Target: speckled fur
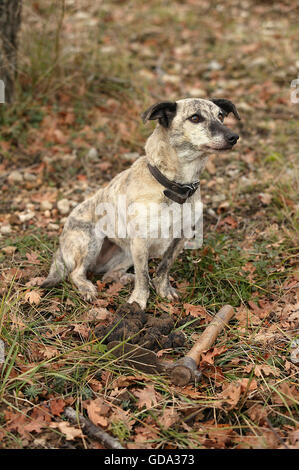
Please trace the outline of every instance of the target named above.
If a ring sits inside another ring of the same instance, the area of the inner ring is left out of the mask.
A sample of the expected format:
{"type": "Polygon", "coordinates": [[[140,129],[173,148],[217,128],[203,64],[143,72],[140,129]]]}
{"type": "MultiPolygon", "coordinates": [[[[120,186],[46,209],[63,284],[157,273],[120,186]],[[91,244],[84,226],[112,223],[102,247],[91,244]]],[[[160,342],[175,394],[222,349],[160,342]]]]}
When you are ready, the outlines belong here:
{"type": "MultiPolygon", "coordinates": [[[[104,274],[104,279],[119,279],[125,282],[133,277],[126,271],[134,264],[135,274],[135,286],[128,303],[137,302],[141,308],[145,308],[149,294],[148,258],[163,257],[153,283],[159,295],[172,300],[178,297],[169,280],[169,271],[176,257],[183,247],[184,239],[162,238],[118,238],[107,237],[104,229],[100,233],[95,229],[99,220],[96,209],[100,203],[112,203],[116,205],[118,196],[125,195],[127,207],[139,202],[146,206],[152,203],[169,205],[173,203],[163,193],[164,188],[150,173],[147,166],[148,161],[157,167],[166,177],[180,183],[188,183],[198,180],[210,152],[227,148],[226,133],[230,132],[218,119],[220,108],[211,101],[200,99],[184,99],[176,102],[176,112],[167,128],[158,123],[154,131],[148,139],[145,146],[145,156],[140,157],[130,168],[120,173],[105,187],[98,190],[96,194],[74,208],[67,220],[60,238],[60,246],[54,257],[49,274],[42,287],[54,286],[68,275],[86,300],[92,301],[97,295],[96,288],[86,277],[87,271],[104,274]],[[187,118],[198,111],[206,119],[200,124],[191,123],[187,118]]],[[[195,213],[196,202],[200,200],[200,193],[198,189],[188,201],[195,213]]],[[[148,223],[144,213],[138,213],[137,220],[140,225],[148,223]]],[[[149,114],[145,120],[154,118],[149,114]]],[[[194,214],[195,219],[200,215],[194,214]]]]}

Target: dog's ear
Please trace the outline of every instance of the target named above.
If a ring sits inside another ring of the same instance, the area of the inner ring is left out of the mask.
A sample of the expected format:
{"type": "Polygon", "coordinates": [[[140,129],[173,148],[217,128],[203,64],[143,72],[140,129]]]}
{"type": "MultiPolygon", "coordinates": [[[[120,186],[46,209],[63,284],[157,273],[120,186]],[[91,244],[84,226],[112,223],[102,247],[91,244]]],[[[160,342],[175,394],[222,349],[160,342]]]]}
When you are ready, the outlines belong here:
{"type": "Polygon", "coordinates": [[[161,102],[154,105],[149,108],[142,114],[142,118],[144,123],[149,120],[154,120],[158,119],[160,124],[165,128],[169,128],[172,121],[176,113],[177,106],[177,102],[161,102]]]}
{"type": "Polygon", "coordinates": [[[230,101],[226,99],[212,99],[209,101],[211,101],[224,111],[225,115],[228,115],[229,113],[233,113],[236,118],[236,119],[241,120],[235,105],[230,101]]]}

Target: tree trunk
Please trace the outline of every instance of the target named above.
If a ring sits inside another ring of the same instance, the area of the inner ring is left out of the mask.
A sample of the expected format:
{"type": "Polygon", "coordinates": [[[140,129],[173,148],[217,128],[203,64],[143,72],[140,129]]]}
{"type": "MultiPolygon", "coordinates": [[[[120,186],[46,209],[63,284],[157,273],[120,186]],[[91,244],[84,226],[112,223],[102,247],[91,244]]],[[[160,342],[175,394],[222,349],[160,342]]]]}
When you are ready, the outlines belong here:
{"type": "Polygon", "coordinates": [[[15,76],[16,78],[17,62],[17,37],[21,22],[21,14],[22,0],[0,0],[0,80],[4,81],[5,91],[5,102],[11,103],[13,99],[15,76]]]}

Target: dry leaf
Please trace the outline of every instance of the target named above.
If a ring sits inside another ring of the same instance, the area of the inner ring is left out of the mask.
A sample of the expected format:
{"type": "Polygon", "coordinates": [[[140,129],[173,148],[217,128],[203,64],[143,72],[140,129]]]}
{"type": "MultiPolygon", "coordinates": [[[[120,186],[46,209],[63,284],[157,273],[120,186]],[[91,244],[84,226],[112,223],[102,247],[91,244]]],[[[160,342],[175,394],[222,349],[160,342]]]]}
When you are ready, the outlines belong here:
{"type": "Polygon", "coordinates": [[[286,404],[290,406],[295,406],[299,401],[299,392],[298,388],[294,385],[289,385],[285,382],[278,386],[277,391],[275,390],[274,394],[272,397],[272,402],[281,405],[285,406],[286,404]]]}
{"type": "Polygon", "coordinates": [[[254,373],[257,377],[261,377],[264,375],[263,374],[267,376],[270,375],[278,376],[281,374],[280,373],[279,369],[275,368],[272,367],[267,364],[256,365],[254,364],[250,364],[243,369],[248,373],[250,373],[254,367],[254,373]]]}
{"type": "Polygon", "coordinates": [[[187,315],[190,315],[194,317],[202,317],[209,320],[213,317],[209,314],[204,307],[200,306],[195,306],[191,304],[185,303],[183,306],[185,310],[187,315]]]}
{"type": "Polygon", "coordinates": [[[227,350],[227,347],[223,346],[218,348],[216,347],[215,347],[205,353],[201,354],[201,363],[205,363],[210,365],[214,365],[214,358],[220,355],[227,350]]]}
{"type": "Polygon", "coordinates": [[[15,330],[23,330],[27,327],[26,326],[21,317],[17,312],[13,312],[10,316],[10,320],[12,329],[15,330]]]}
{"type": "Polygon", "coordinates": [[[31,305],[33,304],[37,305],[40,303],[41,299],[41,292],[36,290],[32,291],[29,291],[25,293],[25,301],[30,303],[31,305]]]}
{"type": "Polygon", "coordinates": [[[264,205],[268,205],[270,204],[272,199],[272,195],[271,195],[267,193],[260,193],[258,196],[261,201],[264,205]]]}
{"type": "Polygon", "coordinates": [[[157,393],[156,393],[153,385],[148,385],[143,389],[134,391],[134,395],[138,398],[137,405],[140,410],[144,407],[148,409],[152,407],[152,406],[156,406],[158,402],[157,399],[157,393]]]}
{"type": "Polygon", "coordinates": [[[229,404],[230,405],[230,409],[233,409],[237,404],[240,398],[241,394],[241,383],[238,381],[229,384],[222,392],[219,397],[223,401],[229,404]]]}
{"type": "Polygon", "coordinates": [[[73,440],[77,438],[83,438],[84,436],[81,430],[76,428],[72,426],[67,422],[66,421],[62,421],[60,422],[53,422],[48,425],[52,428],[58,428],[61,433],[65,434],[66,440],[73,440]]]}
{"type": "Polygon", "coordinates": [[[229,409],[233,409],[237,405],[242,394],[248,391],[252,391],[257,389],[257,383],[255,379],[244,378],[237,381],[232,382],[227,386],[225,383],[223,386],[223,390],[219,397],[221,401],[216,404],[220,405],[223,403],[230,405],[229,409]]]}
{"type": "Polygon", "coordinates": [[[84,315],[82,319],[83,321],[92,322],[104,321],[111,317],[111,312],[107,309],[103,307],[94,307],[84,313],[84,315]]]}
{"type": "Polygon", "coordinates": [[[7,431],[16,431],[21,435],[26,436],[27,433],[24,429],[25,424],[27,423],[27,419],[25,414],[21,413],[16,413],[9,410],[4,410],[4,416],[7,423],[6,428],[7,431]]]}
{"type": "Polygon", "coordinates": [[[251,420],[256,424],[260,425],[265,423],[268,414],[266,408],[262,405],[257,403],[250,407],[247,411],[247,413],[251,420]]]}
{"type": "Polygon", "coordinates": [[[60,416],[67,404],[62,398],[57,398],[59,399],[51,399],[49,403],[51,411],[54,416],[60,416]]]}
{"type": "Polygon", "coordinates": [[[43,350],[41,352],[47,360],[58,355],[58,351],[55,347],[51,346],[45,346],[43,350]]]}
{"type": "Polygon", "coordinates": [[[109,414],[110,410],[110,406],[105,403],[103,399],[100,397],[90,401],[89,402],[86,406],[87,411],[89,419],[97,426],[98,425],[102,427],[107,427],[108,425],[108,421],[106,417],[109,414]]]}
{"type": "Polygon", "coordinates": [[[73,332],[76,333],[83,338],[86,339],[89,337],[90,330],[86,325],[80,324],[75,324],[73,328],[73,332]]]}
{"type": "Polygon", "coordinates": [[[173,424],[177,423],[180,419],[180,417],[177,411],[173,408],[165,408],[162,416],[159,420],[160,425],[165,428],[167,429],[171,427],[173,424]]]}
{"type": "Polygon", "coordinates": [[[106,295],[109,296],[113,296],[117,295],[124,286],[123,284],[118,282],[114,282],[114,283],[109,286],[109,287],[105,292],[106,295]]]}
{"type": "Polygon", "coordinates": [[[28,260],[31,264],[40,264],[41,262],[38,257],[38,254],[32,251],[33,252],[27,253],[26,252],[26,256],[28,260]]]}

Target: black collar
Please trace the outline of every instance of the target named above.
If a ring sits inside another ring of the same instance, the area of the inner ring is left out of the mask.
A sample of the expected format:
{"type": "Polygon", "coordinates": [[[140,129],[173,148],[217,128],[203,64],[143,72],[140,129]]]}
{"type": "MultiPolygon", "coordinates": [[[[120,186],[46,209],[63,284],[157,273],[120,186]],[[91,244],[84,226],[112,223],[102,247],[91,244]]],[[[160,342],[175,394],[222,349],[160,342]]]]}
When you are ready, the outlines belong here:
{"type": "Polygon", "coordinates": [[[178,183],[174,181],[170,180],[160,172],[158,168],[148,163],[148,167],[151,173],[157,181],[167,189],[163,191],[165,196],[174,201],[182,205],[189,197],[193,195],[199,186],[200,182],[198,181],[192,183],[184,184],[178,183]]]}

